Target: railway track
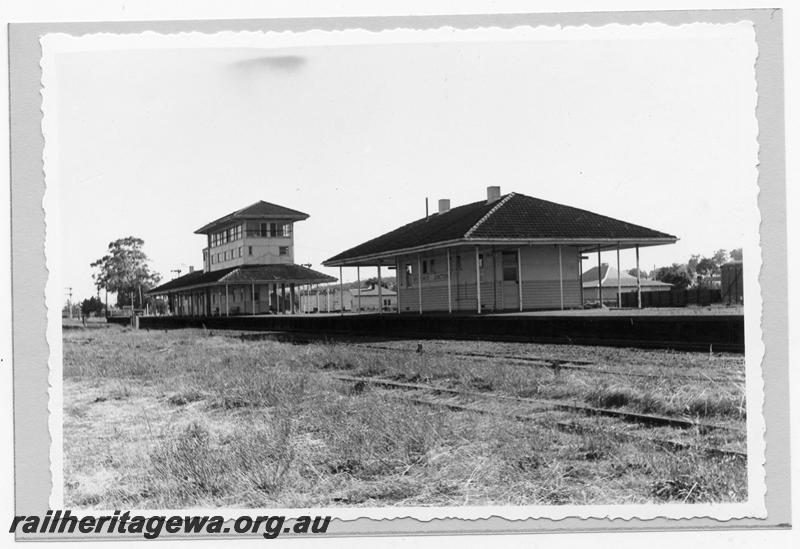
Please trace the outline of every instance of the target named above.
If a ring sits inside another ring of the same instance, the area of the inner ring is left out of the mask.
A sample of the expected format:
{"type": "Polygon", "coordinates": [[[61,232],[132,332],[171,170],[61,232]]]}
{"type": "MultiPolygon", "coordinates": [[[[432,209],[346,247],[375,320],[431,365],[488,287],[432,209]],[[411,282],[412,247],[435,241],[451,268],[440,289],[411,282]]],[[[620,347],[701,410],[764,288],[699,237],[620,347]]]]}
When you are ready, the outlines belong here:
{"type": "MultiPolygon", "coordinates": [[[[533,367],[549,368],[556,373],[563,369],[608,375],[657,379],[661,379],[665,375],[651,374],[640,372],[632,372],[598,367],[597,363],[592,361],[516,355],[469,352],[455,352],[429,351],[424,353],[439,356],[449,356],[461,358],[475,358],[487,360],[500,360],[517,363],[533,367]]],[[[669,373],[669,377],[684,379],[688,381],[695,381],[725,383],[744,381],[744,376],[732,375],[727,378],[713,377],[705,375],[696,375],[669,373]]],[[[379,351],[389,351],[403,353],[415,353],[420,351],[413,349],[364,344],[354,344],[356,348],[379,351]]]]}
{"type": "MultiPolygon", "coordinates": [[[[344,371],[331,371],[332,378],[351,385],[356,392],[362,392],[368,385],[387,390],[387,396],[402,399],[415,404],[483,414],[499,415],[522,421],[532,421],[544,424],[551,424],[560,430],[581,434],[587,429],[575,420],[575,416],[589,416],[609,418],[639,427],[690,430],[699,434],[708,434],[714,431],[722,432],[727,436],[744,439],[745,432],[739,428],[674,417],[638,413],[621,410],[593,407],[577,403],[568,403],[559,401],[518,397],[487,392],[470,391],[432,385],[400,382],[383,378],[345,375],[344,371]]],[[[621,429],[615,428],[608,431],[615,437],[654,445],[671,451],[692,449],[702,451],[708,455],[746,459],[746,452],[733,447],[705,445],[649,435],[637,429],[621,429]]]]}

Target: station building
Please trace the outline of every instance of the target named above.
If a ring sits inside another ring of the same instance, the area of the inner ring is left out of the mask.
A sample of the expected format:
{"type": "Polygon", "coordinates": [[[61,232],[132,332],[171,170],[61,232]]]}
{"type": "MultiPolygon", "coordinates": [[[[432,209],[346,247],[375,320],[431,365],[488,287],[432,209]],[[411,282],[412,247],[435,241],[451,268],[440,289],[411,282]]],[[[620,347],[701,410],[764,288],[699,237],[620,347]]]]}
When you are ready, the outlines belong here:
{"type": "MultiPolygon", "coordinates": [[[[338,254],[322,263],[330,267],[370,267],[377,267],[380,281],[382,267],[394,270],[397,276],[396,296],[398,313],[415,312],[494,312],[578,308],[583,306],[584,299],[582,278],[584,253],[596,253],[599,266],[601,251],[617,250],[617,270],[619,270],[619,250],[635,249],[638,273],[640,247],[676,243],[675,236],[584,210],[516,193],[501,194],[500,187],[490,186],[485,200],[450,209],[450,200],[439,200],[438,211],[338,254]]],[[[641,280],[637,279],[636,291],[641,296],[641,280]]],[[[602,281],[598,291],[602,295],[602,281]]]]}
{"type": "Polygon", "coordinates": [[[202,250],[204,270],[195,270],[150,290],[148,295],[165,297],[171,314],[190,316],[225,316],[241,314],[292,313],[299,310],[298,288],[323,283],[335,282],[335,278],[294,263],[294,223],[307,219],[308,214],[267,202],[260,201],[206,224],[194,232],[206,236],[206,247],[202,250]]]}

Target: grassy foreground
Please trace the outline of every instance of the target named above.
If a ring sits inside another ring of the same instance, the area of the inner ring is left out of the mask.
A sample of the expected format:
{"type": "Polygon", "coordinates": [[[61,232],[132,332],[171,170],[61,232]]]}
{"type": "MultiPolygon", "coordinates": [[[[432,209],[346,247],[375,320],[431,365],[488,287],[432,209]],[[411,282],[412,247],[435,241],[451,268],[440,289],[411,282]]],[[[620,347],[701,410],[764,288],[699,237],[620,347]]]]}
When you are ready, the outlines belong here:
{"type": "MultiPolygon", "coordinates": [[[[293,345],[268,341],[245,341],[200,330],[150,332],[111,327],[102,329],[77,329],[64,331],[64,409],[65,503],[67,507],[122,508],[377,506],[580,504],[667,502],[724,502],[746,500],[746,476],[744,460],[709,456],[698,451],[669,451],[609,435],[615,427],[605,420],[582,418],[582,433],[564,432],[548,422],[525,422],[498,416],[420,406],[382,389],[355,388],[330,376],[332,368],[347,368],[349,375],[372,375],[494,393],[554,399],[689,417],[744,427],[743,357],[650,351],[515,344],[426,342],[423,354],[369,348],[352,344],[293,345]],[[583,358],[620,374],[529,367],[518,363],[448,356],[445,352],[477,349],[488,353],[583,358]]],[[[714,438],[682,432],[681,437],[707,443],[714,438]]],[[[410,350],[416,342],[384,344],[410,350]]]]}

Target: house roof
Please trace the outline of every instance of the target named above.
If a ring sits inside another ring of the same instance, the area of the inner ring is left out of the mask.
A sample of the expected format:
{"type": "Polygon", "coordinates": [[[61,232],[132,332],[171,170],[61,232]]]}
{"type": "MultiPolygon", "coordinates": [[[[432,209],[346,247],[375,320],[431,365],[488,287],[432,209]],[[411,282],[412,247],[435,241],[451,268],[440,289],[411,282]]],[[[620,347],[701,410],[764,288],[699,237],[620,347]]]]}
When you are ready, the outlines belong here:
{"type": "Polygon", "coordinates": [[[201,287],[210,285],[229,284],[273,283],[278,282],[289,283],[310,284],[334,282],[336,278],[321,273],[296,264],[273,264],[269,265],[252,265],[232,267],[208,272],[202,271],[195,271],[172,280],[148,291],[147,294],[162,294],[174,291],[201,287]]]}
{"type": "MultiPolygon", "coordinates": [[[[602,264],[602,281],[604,286],[615,287],[617,284],[617,270],[607,264],[602,264]]],[[[598,285],[598,267],[594,266],[582,274],[584,288],[596,288],[598,285]]],[[[624,272],[622,272],[619,280],[621,286],[626,287],[637,286],[637,282],[636,277],[624,272]]],[[[668,283],[656,280],[641,278],[641,285],[651,287],[671,287],[672,285],[668,283]]]]}
{"type": "Polygon", "coordinates": [[[514,241],[588,244],[601,242],[626,243],[624,247],[673,243],[678,239],[672,235],[584,210],[516,193],[510,193],[493,202],[481,201],[453,208],[443,213],[438,213],[422,218],[333,256],[322,264],[331,266],[347,264],[393,252],[418,251],[422,248],[440,245],[462,243],[466,244],[484,241],[495,243],[514,241]]]}
{"type": "MultiPolygon", "coordinates": [[[[361,288],[360,293],[361,297],[377,297],[379,293],[377,286],[376,287],[366,288],[361,288]]],[[[396,296],[396,292],[384,287],[381,291],[380,295],[384,297],[396,296]]],[[[358,288],[351,289],[351,294],[356,297],[359,293],[358,288]]]]}
{"type": "Polygon", "coordinates": [[[288,220],[295,221],[308,219],[309,215],[305,213],[275,204],[263,201],[259,201],[246,207],[226,215],[205,225],[194,232],[197,234],[206,234],[231,222],[250,219],[262,219],[266,218],[278,220],[288,220]]]}

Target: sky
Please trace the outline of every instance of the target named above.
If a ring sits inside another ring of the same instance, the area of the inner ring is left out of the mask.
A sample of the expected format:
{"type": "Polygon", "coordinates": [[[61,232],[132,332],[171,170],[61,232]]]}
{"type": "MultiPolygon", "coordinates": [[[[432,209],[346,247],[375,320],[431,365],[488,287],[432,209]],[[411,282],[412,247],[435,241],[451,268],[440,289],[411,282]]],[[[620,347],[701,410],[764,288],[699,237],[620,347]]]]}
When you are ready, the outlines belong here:
{"type": "MultiPolygon", "coordinates": [[[[563,40],[372,44],[270,48],[241,47],[130,49],[61,53],[56,56],[58,169],[63,281],[79,299],[95,294],[89,263],[103,255],[110,241],[132,234],[143,239],[152,267],[168,280],[173,269],[201,268],[205,237],[193,232],[206,223],[261,199],[309,213],[310,219],[295,224],[295,261],[337,277],[339,270],[322,267],[324,259],[425,215],[425,197],[433,211],[439,198],[450,198],[452,207],[484,199],[487,185],[582,208],[679,236],[678,244],[642,249],[641,264],[646,269],[742,246],[756,181],[756,125],[752,43],[717,32],[678,37],[563,40]]],[[[622,251],[622,268],[634,267],[633,251],[622,251]]],[[[355,269],[344,269],[344,281],[355,280],[355,269]]],[[[362,279],[375,274],[362,268],[362,279]]],[[[616,261],[611,252],[602,261],[616,261]]]]}

